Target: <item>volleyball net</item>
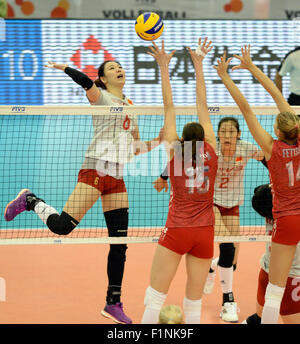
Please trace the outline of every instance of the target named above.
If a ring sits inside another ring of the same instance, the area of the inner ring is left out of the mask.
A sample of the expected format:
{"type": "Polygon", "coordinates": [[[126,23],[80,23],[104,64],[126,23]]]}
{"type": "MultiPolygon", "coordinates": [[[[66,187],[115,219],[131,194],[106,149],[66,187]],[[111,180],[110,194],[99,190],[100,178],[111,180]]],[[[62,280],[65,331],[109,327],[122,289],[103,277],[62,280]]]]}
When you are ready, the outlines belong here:
{"type": "MultiPolygon", "coordinates": [[[[53,234],[33,211],[24,211],[11,222],[4,221],[4,210],[8,202],[14,199],[21,189],[27,188],[61,213],[77,183],[78,173],[82,166],[88,148],[95,134],[93,120],[104,116],[118,120],[122,117],[125,121],[132,116],[136,116],[141,141],[149,141],[158,136],[164,122],[163,106],[131,107],[77,106],[17,106],[0,106],[0,119],[1,167],[0,171],[1,197],[0,245],[68,243],[136,243],[157,242],[167,218],[170,193],[170,185],[167,192],[163,191],[159,193],[154,187],[153,183],[164,170],[167,164],[167,156],[164,144],[153,146],[150,152],[134,156],[130,163],[124,165],[123,174],[128,194],[129,206],[129,227],[127,237],[109,237],[102,208],[101,197],[87,213],[77,227],[68,235],[61,236],[53,234]]],[[[215,242],[260,241],[269,241],[269,236],[265,235],[265,220],[252,209],[251,201],[255,187],[269,182],[268,170],[258,161],[250,159],[245,169],[243,181],[235,192],[244,193],[244,201],[240,208],[240,229],[229,235],[215,225],[215,242]]],[[[219,122],[223,117],[234,116],[240,123],[241,139],[256,145],[238,108],[231,106],[223,107],[208,107],[216,134],[219,122]]],[[[278,112],[276,107],[261,107],[251,107],[264,128],[272,135],[274,119],[278,112]]],[[[183,106],[176,106],[176,124],[179,137],[185,124],[197,120],[195,107],[183,106]]],[[[226,173],[230,174],[239,169],[240,157],[236,156],[233,166],[224,172],[224,187],[226,188],[226,173]]],[[[300,115],[300,107],[294,107],[295,111],[300,115]]],[[[108,143],[108,148],[112,148],[113,143],[108,143]]]]}

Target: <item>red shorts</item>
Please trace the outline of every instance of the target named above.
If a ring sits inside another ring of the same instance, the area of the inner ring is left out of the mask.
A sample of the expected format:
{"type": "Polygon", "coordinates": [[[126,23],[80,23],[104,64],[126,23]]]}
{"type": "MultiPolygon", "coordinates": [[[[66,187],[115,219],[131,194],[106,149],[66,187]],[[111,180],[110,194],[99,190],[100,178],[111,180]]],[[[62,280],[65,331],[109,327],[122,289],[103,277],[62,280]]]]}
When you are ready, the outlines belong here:
{"type": "Polygon", "coordinates": [[[272,240],[273,242],[285,245],[297,245],[300,240],[300,215],[288,215],[290,216],[285,216],[275,219],[274,222],[272,232],[272,240]]]}
{"type": "Polygon", "coordinates": [[[216,204],[213,205],[218,208],[220,212],[221,216],[238,216],[240,215],[239,210],[239,206],[235,206],[230,208],[223,207],[216,204]]]}
{"type": "Polygon", "coordinates": [[[157,243],[173,251],[178,254],[183,255],[187,253],[199,258],[208,259],[213,257],[214,243],[214,226],[205,226],[201,227],[178,227],[164,228],[157,243]]]}
{"type": "MultiPolygon", "coordinates": [[[[280,309],[280,314],[284,316],[285,315],[290,315],[300,313],[300,277],[289,277],[287,282],[280,309]]],[[[262,306],[264,306],[266,289],[269,281],[268,275],[262,268],[259,275],[257,295],[257,302],[262,306]]]]}
{"type": "Polygon", "coordinates": [[[108,175],[104,176],[99,176],[96,170],[94,169],[82,169],[79,171],[78,178],[78,182],[84,183],[91,186],[96,188],[101,194],[102,195],[110,194],[127,192],[125,184],[123,179],[117,179],[113,177],[108,175]]]}

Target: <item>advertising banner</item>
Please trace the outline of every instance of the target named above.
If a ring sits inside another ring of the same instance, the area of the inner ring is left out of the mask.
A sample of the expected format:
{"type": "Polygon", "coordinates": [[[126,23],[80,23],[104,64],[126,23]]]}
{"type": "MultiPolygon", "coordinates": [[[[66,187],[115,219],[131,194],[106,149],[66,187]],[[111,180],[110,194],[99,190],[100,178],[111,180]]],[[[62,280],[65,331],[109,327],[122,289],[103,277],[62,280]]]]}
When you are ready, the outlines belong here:
{"type": "MultiPolygon", "coordinates": [[[[8,20],[6,27],[6,36],[0,42],[0,79],[2,87],[0,104],[88,104],[84,90],[76,84],[66,75],[60,71],[43,67],[50,61],[67,64],[85,73],[94,81],[97,77],[97,69],[104,60],[110,59],[119,60],[126,72],[126,80],[125,93],[138,105],[162,104],[161,86],[157,63],[147,52],[151,43],[142,40],[135,34],[134,21],[63,20],[8,20]]],[[[177,49],[170,65],[170,71],[175,103],[183,105],[195,105],[195,78],[193,66],[186,47],[196,48],[199,36],[208,36],[213,42],[213,49],[206,58],[204,64],[208,103],[222,105],[233,104],[233,100],[221,82],[213,66],[226,49],[229,56],[240,53],[241,45],[251,44],[253,61],[273,80],[277,69],[285,55],[299,44],[299,31],[294,21],[200,21],[165,21],[164,33],[157,41],[158,45],[164,38],[166,50],[177,49]]],[[[230,73],[251,104],[262,105],[273,105],[273,101],[256,81],[246,71],[238,70],[230,73]]],[[[287,76],[284,80],[284,93],[288,93],[287,76]]],[[[237,64],[238,60],[233,58],[232,65],[237,64]]]]}
{"type": "Polygon", "coordinates": [[[13,18],[46,18],[109,19],[121,20],[128,19],[134,19],[141,13],[149,11],[153,11],[158,13],[165,19],[174,20],[179,19],[286,19],[291,20],[300,15],[300,4],[299,0],[288,0],[284,1],[280,0],[184,0],[180,1],[174,0],[125,0],[121,1],[117,0],[104,1],[94,0],[56,0],[52,1],[40,0],[7,0],[8,6],[8,17],[13,18]]]}

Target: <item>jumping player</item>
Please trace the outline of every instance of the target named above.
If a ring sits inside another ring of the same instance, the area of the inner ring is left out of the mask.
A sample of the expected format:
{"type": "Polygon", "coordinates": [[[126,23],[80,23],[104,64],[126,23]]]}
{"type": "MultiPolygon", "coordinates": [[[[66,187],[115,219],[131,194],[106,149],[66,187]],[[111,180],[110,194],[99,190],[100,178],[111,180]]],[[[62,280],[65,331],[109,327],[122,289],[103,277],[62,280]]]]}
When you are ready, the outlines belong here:
{"type": "MultiPolygon", "coordinates": [[[[237,119],[233,117],[223,117],[218,124],[218,136],[216,153],[218,157],[218,167],[215,184],[214,199],[215,227],[215,235],[240,235],[240,216],[239,207],[243,204],[244,198],[244,186],[243,181],[245,168],[250,158],[262,161],[265,165],[264,155],[256,146],[246,141],[240,139],[241,135],[240,125],[237,119]]],[[[233,293],[233,267],[237,265],[238,251],[238,244],[228,243],[220,243],[219,248],[220,252],[219,257],[213,260],[204,290],[205,295],[211,293],[213,288],[216,272],[216,268],[218,267],[223,295],[222,303],[222,307],[220,315],[223,321],[230,322],[238,322],[238,310],[233,293]]],[[[168,190],[167,176],[164,172],[153,184],[159,193],[162,189],[168,190]]]]}
{"type": "MultiPolygon", "coordinates": [[[[128,197],[126,187],[123,178],[123,166],[137,154],[150,150],[160,143],[161,134],[152,141],[144,143],[140,141],[137,119],[133,116],[108,114],[104,116],[93,116],[94,136],[86,152],[84,161],[78,175],[78,182],[60,214],[52,207],[27,189],[21,190],[17,197],[7,205],[4,216],[7,222],[13,220],[16,216],[24,211],[34,211],[54,234],[67,235],[71,233],[88,211],[101,196],[102,207],[108,230],[109,237],[127,237],[128,221],[128,197]]],[[[62,70],[86,91],[86,95],[91,105],[133,106],[133,102],[122,93],[125,82],[125,71],[117,61],[106,61],[98,68],[98,79],[94,82],[83,73],[64,64],[58,64],[50,61],[46,67],[62,70]]],[[[124,314],[123,305],[120,300],[122,282],[126,257],[127,244],[111,244],[107,261],[108,287],[105,307],[101,314],[112,319],[116,322],[127,324],[133,322],[124,314]]]]}
{"type": "Polygon", "coordinates": [[[211,42],[207,43],[207,38],[201,45],[201,37],[196,52],[189,49],[196,73],[196,100],[199,123],[195,122],[188,123],[184,126],[181,140],[178,136],[176,129],[176,120],[172,97],[172,91],[170,83],[168,66],[174,52],[167,54],[164,49],[164,42],[161,49],[154,43],[150,53],[156,60],[160,68],[161,75],[165,117],[164,132],[164,139],[167,144],[171,185],[171,192],[168,215],[165,227],[161,234],[153,260],[151,272],[150,285],[145,292],[145,309],[142,320],[142,324],[157,324],[160,312],[177,269],[183,255],[186,256],[187,283],[183,306],[186,324],[199,324],[201,319],[202,295],[205,282],[213,254],[214,228],[213,200],[214,184],[217,169],[216,140],[209,114],[206,99],[206,91],[203,73],[202,62],[205,56],[211,49],[211,42]]]}
{"type": "Polygon", "coordinates": [[[282,299],[290,270],[295,254],[297,245],[300,240],[300,184],[299,171],[300,161],[299,118],[284,98],[279,90],[271,80],[258,68],[253,64],[250,54],[250,45],[241,48],[241,56],[233,55],[240,60],[240,65],[234,66],[232,70],[241,69],[247,69],[261,84],[273,98],[280,112],[276,117],[274,125],[274,132],[278,139],[274,139],[260,124],[243,95],[227,73],[228,62],[224,53],[216,68],[222,81],[239,107],[246,121],[252,135],[264,153],[269,170],[273,199],[273,212],[274,223],[272,231],[272,238],[269,271],[269,281],[266,289],[264,306],[262,313],[262,324],[277,323],[282,299]]]}

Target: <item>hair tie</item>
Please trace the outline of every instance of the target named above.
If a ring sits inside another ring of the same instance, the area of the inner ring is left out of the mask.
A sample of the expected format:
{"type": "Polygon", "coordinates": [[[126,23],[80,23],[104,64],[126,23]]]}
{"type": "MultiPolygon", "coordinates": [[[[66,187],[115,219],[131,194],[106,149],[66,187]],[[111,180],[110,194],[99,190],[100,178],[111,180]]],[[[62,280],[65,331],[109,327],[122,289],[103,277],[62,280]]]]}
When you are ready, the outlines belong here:
{"type": "Polygon", "coordinates": [[[297,123],[295,126],[296,129],[299,129],[299,125],[297,123]]]}

